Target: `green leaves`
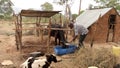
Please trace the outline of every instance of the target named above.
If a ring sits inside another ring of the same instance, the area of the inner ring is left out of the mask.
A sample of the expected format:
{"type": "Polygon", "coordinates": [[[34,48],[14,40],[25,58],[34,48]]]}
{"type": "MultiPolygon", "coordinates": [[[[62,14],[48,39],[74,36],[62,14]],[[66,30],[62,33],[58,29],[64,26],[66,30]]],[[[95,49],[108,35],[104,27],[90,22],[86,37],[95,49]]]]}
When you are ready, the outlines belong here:
{"type": "Polygon", "coordinates": [[[0,0],[0,14],[3,14],[5,19],[7,15],[7,18],[8,16],[9,18],[12,12],[12,8],[10,7],[12,4],[10,0],[0,0]]]}
{"type": "Polygon", "coordinates": [[[42,10],[48,11],[52,11],[53,9],[53,8],[52,4],[51,4],[47,2],[46,2],[40,6],[42,7],[42,10]]]}
{"type": "Polygon", "coordinates": [[[119,10],[120,10],[119,6],[120,8],[120,1],[118,0],[93,0],[100,5],[98,5],[99,8],[104,7],[102,8],[107,7],[113,7],[119,10]]]}

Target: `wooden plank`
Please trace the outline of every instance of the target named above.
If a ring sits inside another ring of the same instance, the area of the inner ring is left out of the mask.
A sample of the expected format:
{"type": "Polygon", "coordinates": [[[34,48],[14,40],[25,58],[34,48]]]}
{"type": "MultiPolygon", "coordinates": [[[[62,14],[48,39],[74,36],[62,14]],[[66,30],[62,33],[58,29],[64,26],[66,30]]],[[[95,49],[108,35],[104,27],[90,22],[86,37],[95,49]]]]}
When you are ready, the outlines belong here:
{"type": "MultiPolygon", "coordinates": [[[[45,30],[49,30],[49,28],[45,28],[38,27],[35,27],[31,28],[21,28],[23,29],[18,28],[17,30],[32,30],[36,29],[45,30]]],[[[50,28],[52,30],[59,30],[70,31],[74,29],[70,29],[60,28],[50,28]]],[[[17,29],[12,29],[15,30],[17,29]]]]}

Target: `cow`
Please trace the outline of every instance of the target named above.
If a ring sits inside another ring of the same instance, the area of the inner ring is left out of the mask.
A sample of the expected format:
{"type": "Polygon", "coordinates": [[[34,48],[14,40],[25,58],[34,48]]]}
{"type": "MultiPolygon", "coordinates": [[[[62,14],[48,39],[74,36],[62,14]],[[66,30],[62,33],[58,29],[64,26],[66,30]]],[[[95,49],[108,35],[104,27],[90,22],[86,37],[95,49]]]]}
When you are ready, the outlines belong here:
{"type": "MultiPolygon", "coordinates": [[[[55,45],[60,45],[61,42],[63,46],[64,45],[66,44],[64,43],[67,43],[66,39],[64,34],[66,33],[62,30],[51,30],[50,33],[50,37],[53,36],[51,37],[55,37],[55,45]],[[59,40],[59,43],[57,43],[57,40],[59,40]]],[[[51,24],[50,27],[53,28],[63,28],[61,25],[57,24],[51,24]]]]}
{"type": "Polygon", "coordinates": [[[36,59],[36,57],[28,57],[28,58],[25,62],[20,65],[20,68],[49,68],[52,62],[55,62],[56,64],[57,60],[56,56],[55,56],[52,54],[48,55],[46,55],[45,58],[42,58],[36,59]]]}

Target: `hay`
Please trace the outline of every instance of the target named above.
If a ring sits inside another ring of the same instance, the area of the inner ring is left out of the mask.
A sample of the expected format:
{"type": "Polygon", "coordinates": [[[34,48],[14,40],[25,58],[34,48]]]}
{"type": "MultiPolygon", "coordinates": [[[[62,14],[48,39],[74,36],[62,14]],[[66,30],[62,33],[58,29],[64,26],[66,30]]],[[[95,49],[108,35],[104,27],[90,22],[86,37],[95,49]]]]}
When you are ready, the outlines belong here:
{"type": "Polygon", "coordinates": [[[83,49],[79,49],[81,50],[76,53],[76,57],[73,62],[74,66],[75,66],[79,68],[86,68],[90,66],[97,66],[99,68],[113,68],[113,67],[116,63],[116,59],[111,52],[112,51],[108,51],[110,50],[106,48],[107,49],[103,48],[98,49],[86,48],[81,48],[83,49]]]}

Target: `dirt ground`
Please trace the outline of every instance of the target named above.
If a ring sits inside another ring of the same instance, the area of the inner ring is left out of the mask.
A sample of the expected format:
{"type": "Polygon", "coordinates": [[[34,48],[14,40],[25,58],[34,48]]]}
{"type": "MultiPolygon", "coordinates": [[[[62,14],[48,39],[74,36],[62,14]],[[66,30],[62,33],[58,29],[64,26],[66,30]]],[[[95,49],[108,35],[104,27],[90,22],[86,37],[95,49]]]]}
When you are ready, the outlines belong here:
{"type": "MultiPolygon", "coordinates": [[[[47,38],[45,38],[41,43],[38,38],[37,39],[34,35],[32,36],[24,36],[23,41],[23,51],[20,51],[22,52],[16,50],[15,42],[14,29],[13,31],[14,25],[15,24],[10,23],[12,24],[2,22],[2,24],[0,21],[0,68],[21,68],[19,67],[21,63],[23,63],[28,56],[28,55],[30,52],[39,51],[46,53],[48,52],[46,52],[47,50],[47,45],[43,43],[46,43],[47,38]],[[13,63],[13,65],[9,66],[5,66],[1,65],[1,61],[2,62],[5,60],[11,60],[13,63]],[[41,44],[42,43],[44,44],[41,44]]],[[[63,59],[61,60],[63,61],[56,63],[52,63],[52,68],[80,68],[82,67],[78,67],[73,64],[74,61],[72,60],[77,59],[75,58],[80,56],[76,55],[76,52],[71,54],[61,56],[57,56],[63,59]]],[[[119,46],[119,44],[114,43],[110,42],[108,43],[95,43],[92,49],[95,49],[106,48],[112,51],[112,46],[119,46]]],[[[53,55],[54,51],[53,49],[54,49],[53,41],[50,46],[49,54],[50,53],[52,53],[53,55]]],[[[89,43],[85,43],[85,48],[87,48],[91,49],[89,45],[90,45],[89,43]]]]}

